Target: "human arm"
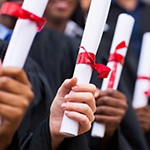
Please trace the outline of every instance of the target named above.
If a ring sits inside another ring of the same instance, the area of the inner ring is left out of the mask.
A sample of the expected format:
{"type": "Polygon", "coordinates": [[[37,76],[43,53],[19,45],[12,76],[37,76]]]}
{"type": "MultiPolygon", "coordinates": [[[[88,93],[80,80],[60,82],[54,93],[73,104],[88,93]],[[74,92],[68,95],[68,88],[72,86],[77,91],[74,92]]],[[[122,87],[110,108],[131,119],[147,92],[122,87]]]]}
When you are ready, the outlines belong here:
{"type": "Polygon", "coordinates": [[[50,129],[52,144],[52,149],[54,150],[58,148],[58,147],[63,141],[67,136],[60,133],[60,129],[63,115],[65,109],[65,115],[66,115],[70,118],[75,120],[79,122],[79,131],[78,133],[79,135],[84,133],[88,131],[91,127],[91,122],[93,122],[94,118],[94,113],[96,109],[94,96],[95,90],[96,89],[94,85],[90,84],[77,84],[77,79],[75,78],[73,78],[69,80],[65,80],[65,81],[59,89],[53,102],[51,107],[50,118],[50,129]]]}
{"type": "Polygon", "coordinates": [[[106,128],[105,135],[103,139],[103,143],[108,142],[114,134],[116,130],[120,124],[126,112],[128,107],[126,98],[124,94],[116,90],[110,89],[102,91],[98,89],[97,89],[95,94],[96,104],[97,109],[95,115],[95,121],[105,124],[106,128]]]}
{"type": "Polygon", "coordinates": [[[138,108],[134,108],[135,111],[139,122],[142,129],[145,134],[149,132],[150,132],[150,106],[148,105],[146,105],[146,106],[138,108]]]}
{"type": "Polygon", "coordinates": [[[10,144],[15,133],[18,128],[27,109],[34,96],[31,88],[32,88],[30,83],[25,73],[22,69],[10,67],[4,67],[6,68],[1,67],[0,70],[0,115],[2,118],[2,123],[0,126],[0,148],[1,150],[5,150],[9,145],[10,144]]]}

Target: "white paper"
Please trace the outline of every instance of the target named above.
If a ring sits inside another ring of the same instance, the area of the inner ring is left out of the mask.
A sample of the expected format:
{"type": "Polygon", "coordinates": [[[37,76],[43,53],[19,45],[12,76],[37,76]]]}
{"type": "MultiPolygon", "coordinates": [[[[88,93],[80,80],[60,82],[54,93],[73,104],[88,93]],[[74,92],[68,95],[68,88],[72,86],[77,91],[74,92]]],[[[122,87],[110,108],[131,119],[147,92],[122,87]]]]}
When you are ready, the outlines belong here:
{"type": "MultiPolygon", "coordinates": [[[[141,51],[139,61],[138,67],[137,76],[138,77],[142,76],[147,77],[149,78],[150,76],[150,32],[148,32],[144,34],[142,42],[141,51]]],[[[145,94],[145,90],[146,91],[150,89],[150,82],[149,80],[141,79],[137,79],[135,83],[135,87],[133,97],[133,107],[138,108],[138,107],[142,107],[146,106],[148,102],[148,98],[145,94]]]]}
{"type": "MultiPolygon", "coordinates": [[[[113,54],[115,51],[117,45],[123,41],[125,41],[126,46],[128,46],[130,39],[133,28],[134,22],[134,18],[131,16],[127,14],[120,14],[118,18],[114,35],[110,51],[110,54],[113,54]]],[[[105,131],[105,125],[103,124],[98,123],[94,122],[91,134],[94,137],[104,137],[105,131]]],[[[116,77],[115,77],[113,89],[117,89],[121,74],[123,66],[119,63],[117,65],[116,77]]],[[[111,72],[110,72],[107,78],[103,79],[101,90],[105,90],[107,89],[111,74],[111,72]]],[[[127,52],[127,47],[117,51],[117,53],[118,53],[125,57],[127,52]]],[[[112,69],[115,62],[111,61],[107,63],[107,66],[112,69]]]]}
{"type": "MultiPolygon", "coordinates": [[[[29,20],[23,19],[18,19],[15,26],[8,48],[6,54],[4,58],[3,64],[2,64],[4,67],[7,66],[23,67],[29,51],[35,36],[37,32],[37,27],[35,22],[29,20]]],[[[25,0],[22,6],[22,8],[40,17],[42,17],[48,2],[48,0],[25,0]]]]}
{"type": "MultiPolygon", "coordinates": [[[[18,67],[22,68],[23,67],[29,52],[31,46],[35,36],[37,32],[37,27],[35,22],[28,20],[22,19],[18,19],[15,26],[13,33],[8,46],[3,62],[2,66],[5,67],[7,66],[18,67]]],[[[42,17],[48,2],[48,0],[24,0],[22,7],[23,8],[28,11],[40,17],[42,17]]],[[[1,123],[1,117],[0,119],[0,125],[1,123]]]]}
{"type": "MultiPolygon", "coordinates": [[[[89,52],[96,54],[101,38],[104,28],[108,13],[110,6],[110,4],[111,0],[92,0],[86,22],[85,28],[83,34],[82,40],[81,42],[81,46],[85,46],[83,47],[89,52]]],[[[88,83],[90,80],[92,72],[92,69],[90,65],[82,64],[76,64],[73,77],[74,76],[77,77],[78,81],[78,83],[88,83]]],[[[62,124],[60,132],[67,135],[74,136],[78,135],[78,130],[79,126],[78,122],[74,121],[75,120],[70,119],[64,115],[62,124]]],[[[79,53],[81,52],[85,52],[81,49],[79,49],[79,53]]]]}

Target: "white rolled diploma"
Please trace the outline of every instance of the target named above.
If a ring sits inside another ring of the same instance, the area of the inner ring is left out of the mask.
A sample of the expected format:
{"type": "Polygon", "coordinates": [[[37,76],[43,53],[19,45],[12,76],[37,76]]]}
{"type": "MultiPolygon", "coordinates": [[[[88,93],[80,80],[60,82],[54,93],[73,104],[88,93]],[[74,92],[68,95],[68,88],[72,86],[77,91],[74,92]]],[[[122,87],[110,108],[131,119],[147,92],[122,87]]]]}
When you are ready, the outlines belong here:
{"type": "MultiPolygon", "coordinates": [[[[115,51],[117,45],[123,41],[125,41],[126,45],[126,48],[121,49],[123,50],[119,50],[116,52],[120,54],[124,57],[126,56],[128,44],[129,44],[130,39],[133,28],[134,22],[134,18],[132,16],[123,13],[119,15],[116,26],[112,43],[110,51],[110,54],[113,54],[115,51]]],[[[93,125],[92,129],[91,134],[93,137],[104,137],[105,131],[105,125],[100,123],[94,122],[93,125]]],[[[117,67],[116,74],[115,78],[114,83],[113,89],[117,89],[121,74],[123,66],[119,63],[117,63],[117,67]]],[[[111,72],[110,72],[107,78],[103,79],[101,90],[105,90],[107,89],[111,74],[111,72]]],[[[115,62],[113,61],[111,61],[107,63],[107,66],[111,69],[112,69],[115,62]]]]}
{"type": "MultiPolygon", "coordinates": [[[[35,36],[37,32],[37,26],[35,22],[30,20],[24,19],[18,19],[15,26],[12,36],[10,41],[2,64],[4,67],[7,66],[11,66],[18,67],[22,68],[23,67],[28,54],[33,41],[35,36]]],[[[24,0],[22,7],[24,9],[40,17],[42,17],[48,2],[48,0],[24,0]]]]}
{"type": "MultiPolygon", "coordinates": [[[[141,51],[139,61],[137,72],[137,77],[141,76],[150,77],[150,60],[149,56],[150,52],[149,54],[150,42],[150,32],[144,33],[141,47],[141,51]]],[[[132,100],[133,107],[137,108],[146,106],[148,102],[148,98],[145,94],[145,91],[148,90],[149,90],[150,86],[150,82],[149,80],[141,79],[137,79],[135,83],[135,87],[133,97],[133,102],[132,100]]]]}
{"type": "MultiPolygon", "coordinates": [[[[8,66],[24,68],[23,67],[29,52],[31,46],[35,36],[37,32],[37,26],[35,22],[28,20],[22,19],[18,19],[15,26],[13,33],[8,46],[3,62],[2,66],[4,67],[8,66]]],[[[42,17],[48,2],[48,0],[24,0],[24,2],[22,6],[22,8],[40,17],[42,17]]],[[[0,118],[0,124],[2,123],[1,116],[0,118]]]]}
{"type": "MultiPolygon", "coordinates": [[[[83,47],[89,52],[96,54],[101,38],[104,28],[108,14],[109,9],[111,0],[92,0],[87,18],[86,23],[81,42],[81,46],[85,46],[83,47]]],[[[73,77],[74,76],[77,77],[78,81],[78,83],[89,83],[91,77],[92,71],[92,69],[90,65],[82,64],[76,64],[73,77]]],[[[78,131],[79,125],[77,121],[71,119],[64,115],[60,131],[61,133],[66,134],[70,136],[74,136],[78,135],[78,131]]],[[[84,52],[82,49],[79,49],[79,53],[84,52]]]]}

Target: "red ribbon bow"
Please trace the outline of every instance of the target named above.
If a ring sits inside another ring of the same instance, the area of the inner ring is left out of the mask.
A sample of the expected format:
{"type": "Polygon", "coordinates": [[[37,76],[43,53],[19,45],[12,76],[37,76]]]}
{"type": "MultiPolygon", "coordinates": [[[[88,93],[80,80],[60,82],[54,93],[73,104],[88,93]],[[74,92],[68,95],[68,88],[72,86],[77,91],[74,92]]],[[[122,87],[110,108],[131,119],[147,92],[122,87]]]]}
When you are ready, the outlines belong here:
{"type": "MultiPolygon", "coordinates": [[[[138,76],[137,79],[147,80],[150,81],[150,77],[142,76],[138,76]]],[[[147,97],[150,97],[150,89],[144,92],[147,97]]]]}
{"type": "Polygon", "coordinates": [[[3,4],[1,8],[0,13],[0,14],[4,14],[19,18],[24,19],[28,19],[35,22],[37,25],[37,30],[40,31],[42,27],[43,27],[46,22],[46,19],[44,18],[39,17],[28,11],[23,9],[21,6],[21,5],[14,3],[10,2],[6,2],[4,3],[3,4]]]}
{"type": "Polygon", "coordinates": [[[117,51],[123,48],[127,48],[126,47],[125,41],[121,41],[123,42],[119,43],[115,49],[115,52],[112,54],[110,54],[108,61],[112,61],[116,62],[114,63],[112,71],[110,77],[108,84],[108,87],[106,88],[113,88],[116,74],[117,68],[117,63],[120,63],[122,66],[124,62],[124,57],[121,55],[117,53],[117,51]]]}
{"type": "Polygon", "coordinates": [[[109,69],[107,66],[100,64],[96,64],[95,61],[95,55],[93,53],[89,52],[87,52],[87,50],[82,46],[79,47],[81,48],[86,52],[83,52],[79,53],[77,60],[77,64],[88,64],[93,68],[91,69],[95,69],[98,73],[98,77],[101,78],[107,78],[108,75],[110,71],[110,67],[109,69]]]}

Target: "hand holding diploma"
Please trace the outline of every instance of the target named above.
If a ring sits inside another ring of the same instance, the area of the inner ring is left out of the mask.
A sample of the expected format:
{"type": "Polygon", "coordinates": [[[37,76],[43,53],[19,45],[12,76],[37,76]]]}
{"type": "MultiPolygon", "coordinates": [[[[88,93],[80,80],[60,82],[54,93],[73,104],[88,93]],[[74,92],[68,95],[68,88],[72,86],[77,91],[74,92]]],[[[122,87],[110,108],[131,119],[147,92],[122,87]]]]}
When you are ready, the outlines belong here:
{"type": "Polygon", "coordinates": [[[1,13],[11,15],[19,18],[16,23],[10,42],[7,49],[5,57],[4,56],[3,66],[11,66],[20,67],[22,68],[24,64],[29,51],[35,36],[37,32],[37,28],[38,28],[42,27],[41,22],[44,21],[42,18],[40,18],[43,14],[47,5],[48,0],[35,0],[29,1],[31,0],[25,0],[22,6],[19,10],[19,4],[17,8],[17,4],[13,3],[8,3],[10,2],[4,3],[4,5],[1,9],[1,13]],[[15,11],[14,9],[15,6],[15,11]],[[18,13],[18,17],[17,15],[18,13]]]}
{"type": "Polygon", "coordinates": [[[11,39],[9,44],[2,64],[4,67],[9,66],[17,67],[21,68],[23,67],[25,62],[31,46],[35,36],[37,32],[37,28],[40,29],[45,21],[45,19],[40,17],[44,15],[43,14],[44,12],[48,2],[48,0],[24,0],[22,7],[14,3],[10,3],[8,2],[3,4],[2,8],[1,9],[1,14],[6,14],[14,16],[19,18],[16,23],[11,39]],[[15,15],[18,14],[18,16],[15,15]]]}
{"type": "Polygon", "coordinates": [[[137,75],[137,79],[135,84],[135,88],[133,98],[133,107],[137,108],[145,106],[148,104],[148,98],[150,95],[150,60],[149,55],[150,39],[150,32],[148,32],[144,34],[142,44],[141,51],[140,55],[138,68],[137,75]]]}
{"type": "MultiPolygon", "coordinates": [[[[95,65],[93,62],[93,58],[97,51],[97,49],[99,45],[104,28],[110,5],[111,0],[107,0],[103,1],[99,0],[92,0],[91,3],[84,31],[81,43],[81,46],[79,50],[78,58],[77,63],[75,67],[74,74],[73,76],[77,77],[78,81],[78,83],[88,83],[90,80],[93,68],[95,65]],[[86,57],[88,57],[88,58],[90,62],[88,63],[85,64],[85,60],[83,63],[81,60],[79,62],[79,57],[80,57],[84,58],[81,56],[82,54],[86,57]],[[92,62],[92,66],[88,64],[90,63],[91,64],[92,62]],[[91,58],[92,56],[92,60],[90,59],[89,58],[90,57],[91,58]],[[87,53],[85,51],[86,49],[87,53]],[[99,13],[99,17],[98,15],[99,13]]],[[[70,119],[64,115],[62,124],[60,132],[64,134],[67,134],[71,136],[75,136],[78,135],[78,122],[75,121],[70,119]]]]}
{"type": "MultiPolygon", "coordinates": [[[[111,70],[110,74],[109,74],[108,78],[104,79],[103,80],[101,90],[105,90],[109,88],[115,89],[116,90],[118,85],[121,74],[125,56],[127,52],[127,49],[132,31],[134,23],[134,19],[132,16],[125,14],[120,14],[117,22],[113,40],[112,43],[111,49],[110,50],[110,54],[107,65],[111,70]]],[[[104,137],[105,131],[105,126],[106,125],[95,122],[94,122],[91,134],[94,137],[104,137]]]]}

